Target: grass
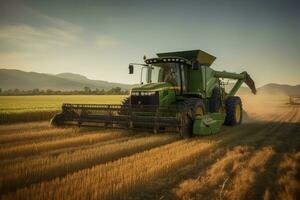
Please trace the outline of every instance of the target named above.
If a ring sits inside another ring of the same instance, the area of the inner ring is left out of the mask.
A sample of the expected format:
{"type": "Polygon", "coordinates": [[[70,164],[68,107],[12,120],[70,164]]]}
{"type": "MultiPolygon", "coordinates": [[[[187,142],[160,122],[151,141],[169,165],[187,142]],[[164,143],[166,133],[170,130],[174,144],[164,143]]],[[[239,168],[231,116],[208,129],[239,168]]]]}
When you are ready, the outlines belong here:
{"type": "Polygon", "coordinates": [[[44,120],[49,120],[55,113],[59,112],[63,103],[68,103],[91,104],[119,104],[126,96],[118,95],[56,95],[52,96],[46,95],[42,95],[40,96],[0,96],[0,124],[9,123],[20,122],[24,122],[44,120]]]}

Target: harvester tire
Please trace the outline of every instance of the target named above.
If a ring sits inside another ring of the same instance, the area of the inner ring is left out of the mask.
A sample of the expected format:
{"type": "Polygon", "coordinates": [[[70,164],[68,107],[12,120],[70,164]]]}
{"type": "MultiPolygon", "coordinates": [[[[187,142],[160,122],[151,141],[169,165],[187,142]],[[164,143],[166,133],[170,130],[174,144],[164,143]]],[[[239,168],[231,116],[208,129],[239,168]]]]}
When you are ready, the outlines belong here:
{"type": "Polygon", "coordinates": [[[220,111],[221,103],[221,97],[220,88],[216,87],[215,87],[212,92],[212,94],[209,100],[209,108],[210,112],[218,112],[220,111]]]}
{"type": "Polygon", "coordinates": [[[197,98],[191,98],[186,100],[181,104],[189,111],[183,117],[183,123],[181,132],[181,136],[184,138],[189,138],[193,136],[193,127],[194,121],[197,115],[204,115],[205,113],[205,108],[204,104],[202,100],[197,98]],[[199,113],[199,109],[202,110],[202,113],[199,113]]]}
{"type": "Polygon", "coordinates": [[[240,98],[241,97],[235,96],[231,97],[228,97],[225,103],[226,115],[224,123],[224,125],[233,126],[240,124],[241,124],[243,116],[243,113],[242,102],[240,98]]]}

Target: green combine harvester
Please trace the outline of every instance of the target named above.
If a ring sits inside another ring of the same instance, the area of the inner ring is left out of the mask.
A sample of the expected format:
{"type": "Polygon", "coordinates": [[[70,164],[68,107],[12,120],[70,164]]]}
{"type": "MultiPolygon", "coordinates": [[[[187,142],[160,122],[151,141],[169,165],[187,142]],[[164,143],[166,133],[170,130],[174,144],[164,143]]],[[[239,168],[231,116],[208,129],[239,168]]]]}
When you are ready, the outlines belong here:
{"type": "Polygon", "coordinates": [[[247,72],[237,73],[231,73],[223,71],[216,71],[209,67],[217,57],[215,57],[201,50],[186,51],[163,53],[158,53],[156,58],[144,59],[145,64],[139,64],[135,63],[129,64],[129,73],[134,74],[134,67],[141,67],[141,84],[137,87],[131,89],[130,96],[123,100],[122,104],[118,105],[110,104],[70,104],[66,103],[62,105],[62,112],[54,116],[50,123],[55,126],[68,126],[70,125],[83,126],[135,129],[149,129],[155,132],[168,131],[175,131],[180,133],[184,137],[190,137],[193,135],[208,135],[213,134],[219,131],[222,125],[236,126],[242,122],[243,115],[243,111],[241,99],[235,94],[244,82],[256,95],[255,85],[247,72]],[[226,94],[222,78],[237,80],[230,91],[226,94]]]}

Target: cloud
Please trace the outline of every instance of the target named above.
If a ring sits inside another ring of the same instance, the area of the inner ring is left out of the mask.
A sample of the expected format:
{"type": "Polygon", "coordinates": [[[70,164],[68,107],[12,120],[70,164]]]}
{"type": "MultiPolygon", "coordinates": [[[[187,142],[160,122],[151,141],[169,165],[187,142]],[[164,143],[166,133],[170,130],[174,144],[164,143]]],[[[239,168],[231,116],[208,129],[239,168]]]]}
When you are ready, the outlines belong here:
{"type": "Polygon", "coordinates": [[[100,35],[102,36],[97,36],[95,42],[99,47],[103,47],[107,48],[112,47],[117,47],[121,45],[121,42],[117,39],[113,37],[104,35],[100,35]]]}
{"type": "Polygon", "coordinates": [[[31,26],[29,25],[22,24],[20,25],[9,25],[0,27],[0,43],[6,44],[7,48],[13,47],[17,49],[20,48],[24,48],[33,50],[37,50],[46,49],[59,46],[66,46],[78,41],[78,37],[76,34],[54,27],[46,27],[44,28],[31,26]]]}
{"type": "Polygon", "coordinates": [[[21,49],[32,50],[37,50],[37,51],[45,49],[60,47],[74,45],[72,44],[80,42],[81,38],[82,31],[81,27],[74,24],[65,20],[55,17],[48,16],[29,7],[24,5],[23,5],[18,8],[22,15],[26,18],[34,19],[37,23],[33,25],[24,21],[15,23],[10,23],[0,26],[0,44],[2,45],[2,49],[6,47],[9,49],[14,48],[17,50],[21,49]]]}

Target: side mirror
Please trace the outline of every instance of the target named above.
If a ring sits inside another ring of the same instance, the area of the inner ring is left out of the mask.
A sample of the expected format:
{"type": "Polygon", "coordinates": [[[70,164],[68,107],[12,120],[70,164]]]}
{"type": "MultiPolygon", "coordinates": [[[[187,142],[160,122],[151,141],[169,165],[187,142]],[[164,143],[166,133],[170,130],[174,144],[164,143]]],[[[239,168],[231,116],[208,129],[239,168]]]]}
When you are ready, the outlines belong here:
{"type": "Polygon", "coordinates": [[[131,64],[129,64],[129,74],[133,74],[134,70],[134,66],[131,64]]]}
{"type": "Polygon", "coordinates": [[[192,70],[198,70],[199,68],[199,63],[196,61],[192,63],[192,70]]]}

